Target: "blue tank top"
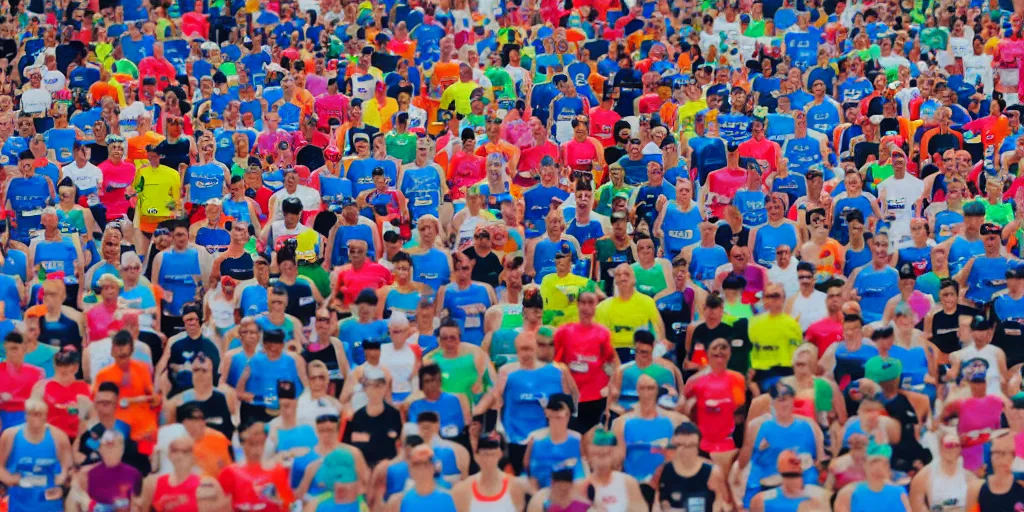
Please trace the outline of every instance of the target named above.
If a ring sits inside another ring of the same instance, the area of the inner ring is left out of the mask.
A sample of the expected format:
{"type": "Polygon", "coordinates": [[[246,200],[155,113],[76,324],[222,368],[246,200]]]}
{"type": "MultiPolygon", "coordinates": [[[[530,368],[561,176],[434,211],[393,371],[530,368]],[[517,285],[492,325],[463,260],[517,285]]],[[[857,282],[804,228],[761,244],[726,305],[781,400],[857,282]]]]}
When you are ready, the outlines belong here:
{"type": "Polygon", "coordinates": [[[531,432],[544,428],[547,424],[544,406],[549,396],[562,392],[562,372],[555,366],[548,364],[532,370],[516,369],[509,373],[504,391],[502,415],[509,443],[525,444],[531,432]]]}
{"type": "Polygon", "coordinates": [[[792,138],[787,141],[785,146],[784,155],[789,161],[789,170],[793,173],[804,175],[811,166],[822,163],[821,148],[819,140],[809,136],[800,138],[792,138]]]}
{"type": "Polygon", "coordinates": [[[45,491],[56,486],[55,478],[62,470],[57,454],[56,446],[49,427],[46,429],[43,439],[38,443],[31,443],[24,435],[24,427],[20,427],[15,435],[5,468],[9,473],[22,476],[20,485],[8,489],[9,503],[9,511],[14,512],[58,512],[64,509],[63,500],[46,500],[45,491]]]}
{"type": "Polygon", "coordinates": [[[170,315],[181,316],[183,307],[186,303],[195,301],[201,278],[201,271],[199,261],[199,255],[196,248],[190,246],[181,252],[171,249],[164,251],[157,283],[164,289],[172,292],[172,300],[167,303],[166,310],[170,315]]]}
{"type": "Polygon", "coordinates": [[[801,496],[792,498],[785,496],[780,488],[772,489],[770,494],[763,500],[764,512],[797,512],[801,504],[810,498],[806,496],[801,496]]]}
{"type": "Polygon", "coordinates": [[[342,198],[353,197],[353,192],[352,183],[348,178],[322,175],[320,177],[320,189],[324,202],[331,204],[339,204],[342,198]]]}
{"type": "Polygon", "coordinates": [[[846,197],[836,200],[833,206],[833,224],[829,235],[841,244],[846,245],[849,241],[849,237],[848,224],[846,220],[846,215],[850,212],[856,210],[860,211],[863,215],[863,219],[869,219],[873,214],[870,200],[863,195],[854,198],[846,197]]]}
{"type": "Polygon", "coordinates": [[[277,361],[271,361],[265,353],[259,352],[250,360],[250,375],[246,385],[246,392],[253,393],[254,397],[252,405],[264,406],[269,410],[278,410],[277,387],[277,380],[282,379],[291,381],[296,386],[296,395],[301,394],[303,387],[297,372],[295,361],[286,354],[282,354],[277,361]]]}
{"type": "Polygon", "coordinates": [[[698,179],[701,185],[705,183],[707,177],[712,171],[727,167],[727,150],[722,140],[718,138],[712,138],[700,136],[690,140],[689,143],[693,152],[693,163],[698,172],[698,179]]]}
{"type": "MultiPolygon", "coordinates": [[[[638,401],[638,397],[636,389],[638,379],[647,372],[639,368],[634,361],[625,364],[623,370],[621,388],[621,392],[619,400],[620,405],[627,411],[632,409],[638,401]]],[[[649,372],[650,376],[654,378],[658,384],[659,388],[667,386],[673,388],[677,387],[672,372],[667,370],[649,372]]]]}
{"type": "Polygon", "coordinates": [[[442,391],[437,401],[433,401],[423,398],[413,401],[409,406],[407,414],[409,421],[416,421],[421,413],[431,411],[438,414],[440,421],[440,433],[443,438],[450,439],[457,437],[466,425],[463,414],[461,402],[457,395],[442,391]]]}
{"type": "MultiPolygon", "coordinates": [[[[751,468],[744,500],[744,507],[749,508],[750,501],[760,489],[760,483],[763,478],[777,474],[777,462],[779,454],[784,450],[791,450],[803,457],[809,457],[813,463],[817,450],[813,430],[808,420],[797,418],[787,427],[780,426],[773,418],[763,423],[758,430],[754,446],[759,448],[764,441],[768,447],[762,450],[755,449],[751,461],[751,468]]],[[[809,468],[803,471],[804,482],[808,484],[817,483],[818,473],[816,468],[812,463],[809,468]]]]}
{"type": "Polygon", "coordinates": [[[752,118],[742,114],[719,114],[718,118],[719,128],[719,135],[723,139],[731,146],[736,146],[745,141],[751,138],[750,126],[752,123],[752,118]]]}
{"type": "Polygon", "coordinates": [[[739,190],[734,193],[732,204],[736,206],[742,216],[744,225],[750,228],[767,224],[766,195],[761,191],[739,190]]]}
{"type": "Polygon", "coordinates": [[[900,360],[902,365],[901,382],[901,386],[907,389],[913,389],[913,387],[923,385],[925,378],[928,373],[928,365],[927,356],[924,348],[919,346],[912,347],[908,349],[901,346],[894,346],[889,350],[890,356],[900,360]]]}
{"type": "Polygon", "coordinates": [[[846,260],[844,264],[843,272],[846,277],[849,277],[853,271],[860,267],[870,263],[872,256],[870,246],[866,244],[864,248],[859,251],[852,251],[848,246],[845,254],[846,260]]]}
{"type": "Polygon", "coordinates": [[[249,204],[246,200],[238,201],[227,199],[222,202],[224,215],[229,216],[238,221],[252,224],[252,220],[250,217],[249,204]]]}
{"type": "Polygon", "coordinates": [[[367,243],[368,258],[372,260],[376,260],[374,245],[373,231],[370,226],[363,224],[357,224],[353,226],[338,225],[331,250],[331,259],[332,265],[337,266],[343,265],[349,263],[347,248],[349,240],[361,240],[367,243]]]}
{"type": "Polygon", "coordinates": [[[394,164],[388,161],[369,158],[352,160],[345,177],[351,182],[353,195],[358,196],[362,191],[370,190],[374,188],[372,177],[372,172],[375,167],[382,167],[385,171],[385,175],[388,179],[390,184],[397,184],[397,170],[394,165],[394,164]]]}
{"type": "Polygon", "coordinates": [[[997,317],[1002,322],[1013,321],[1015,322],[1024,323],[1024,296],[1020,299],[1013,299],[1009,294],[1004,294],[999,296],[994,300],[993,307],[997,317]]]}
{"type": "Polygon", "coordinates": [[[65,273],[64,283],[68,285],[77,285],[79,281],[75,273],[75,263],[78,258],[78,254],[73,241],[69,235],[63,235],[59,241],[52,241],[40,240],[36,246],[34,256],[34,263],[42,266],[46,273],[61,272],[65,273]]]}
{"type": "Polygon", "coordinates": [[[1008,260],[1004,257],[989,258],[984,256],[976,256],[967,279],[967,289],[964,297],[979,304],[990,302],[994,293],[1006,287],[1006,271],[1008,267],[1008,260]]]}
{"type": "Polygon", "coordinates": [[[7,250],[6,257],[2,262],[2,268],[0,268],[0,273],[9,276],[20,276],[23,282],[27,282],[28,278],[27,273],[27,259],[26,255],[22,250],[7,250]]]}
{"type": "Polygon", "coordinates": [[[961,236],[959,236],[951,243],[949,254],[949,267],[950,275],[954,275],[961,270],[968,260],[972,257],[984,254],[983,239],[979,239],[971,243],[961,236]]]}
{"type": "Polygon", "coordinates": [[[798,173],[791,173],[784,177],[776,177],[772,183],[772,192],[786,193],[788,200],[788,204],[792,205],[800,198],[806,196],[807,193],[806,178],[802,175],[798,173]]]}
{"type": "Polygon", "coordinates": [[[204,204],[211,199],[221,197],[223,193],[225,182],[224,170],[219,166],[212,164],[190,166],[186,173],[184,184],[189,186],[189,195],[188,200],[195,204],[204,204]]]}
{"type": "Polygon", "coordinates": [[[438,512],[455,512],[456,508],[453,500],[450,494],[446,491],[439,489],[433,490],[430,494],[424,495],[419,495],[415,489],[411,489],[403,495],[400,507],[400,512],[421,512],[425,511],[438,512]]]}
{"type": "Polygon", "coordinates": [[[867,482],[857,482],[851,496],[850,507],[850,512],[874,512],[880,510],[897,510],[903,507],[902,497],[907,492],[903,487],[890,484],[886,484],[880,492],[872,491],[868,486],[867,482]]]}
{"type": "Polygon", "coordinates": [[[296,448],[308,448],[309,452],[302,457],[294,459],[292,464],[290,477],[292,489],[297,488],[301,482],[304,472],[306,466],[318,457],[313,449],[316,444],[316,431],[311,425],[301,424],[291,429],[277,429],[277,438],[276,454],[296,448]],[[298,462],[302,459],[302,463],[298,462]]]}
{"type": "Polygon", "coordinates": [[[573,466],[576,480],[584,478],[581,460],[581,444],[579,434],[570,430],[567,440],[560,443],[554,443],[548,435],[534,440],[528,471],[530,476],[536,479],[540,488],[545,488],[551,485],[551,475],[554,467],[564,467],[573,466]]]}
{"type": "Polygon", "coordinates": [[[636,479],[641,483],[646,483],[665,460],[664,456],[657,453],[654,449],[668,444],[674,430],[674,426],[669,418],[661,416],[650,419],[635,417],[625,420],[623,427],[623,439],[625,444],[626,454],[623,463],[623,471],[636,479]]]}
{"type": "Polygon", "coordinates": [[[428,286],[436,293],[440,286],[447,284],[450,280],[451,268],[448,256],[445,252],[435,248],[432,248],[427,251],[410,255],[413,263],[413,280],[428,286]]]}
{"type": "Polygon", "coordinates": [[[961,213],[949,210],[944,210],[935,214],[935,239],[938,244],[953,236],[951,227],[964,222],[964,218],[961,213]]]}
{"type": "Polygon", "coordinates": [[[421,297],[420,292],[415,290],[407,293],[403,293],[396,289],[391,289],[385,297],[385,310],[392,311],[398,311],[404,313],[411,323],[415,321],[417,307],[421,297]]]}
{"type": "MultiPolygon", "coordinates": [[[[250,359],[243,350],[236,353],[233,354],[230,360],[228,373],[226,377],[227,382],[233,389],[237,384],[243,371],[249,363],[250,359]]],[[[236,340],[232,340],[232,344],[236,344],[236,340]]],[[[233,349],[235,347],[231,347],[229,350],[233,349]]],[[[240,342],[238,342],[238,346],[240,346],[240,342]]],[[[261,349],[258,349],[258,354],[261,349]]]]}
{"type": "Polygon", "coordinates": [[[604,230],[600,221],[592,218],[586,225],[582,225],[573,217],[567,221],[566,233],[574,237],[582,247],[587,242],[604,236],[604,230]]]}
{"type": "Polygon", "coordinates": [[[16,280],[11,276],[4,274],[0,274],[0,299],[4,304],[5,310],[5,315],[8,319],[21,320],[22,318],[21,300],[18,291],[16,280]]]}
{"type": "Polygon", "coordinates": [[[276,192],[283,188],[284,184],[283,181],[284,177],[283,172],[281,169],[264,173],[262,178],[264,185],[273,192],[276,192]]]}
{"type": "Polygon", "coordinates": [[[860,296],[863,316],[865,323],[875,322],[881,320],[887,301],[899,293],[898,284],[898,273],[894,268],[887,266],[880,270],[875,270],[871,265],[867,265],[862,268],[854,282],[853,287],[860,296]]]}
{"type": "Polygon", "coordinates": [[[8,185],[7,198],[15,215],[16,226],[11,226],[10,232],[14,239],[28,245],[31,231],[40,229],[42,209],[46,206],[46,202],[50,197],[50,191],[46,177],[40,174],[36,174],[29,178],[21,177],[12,179],[8,185]]]}
{"type": "MultiPolygon", "coordinates": [[[[555,256],[559,249],[560,242],[552,242],[549,238],[545,237],[535,245],[533,255],[533,267],[536,273],[534,283],[540,283],[546,275],[556,273],[555,260],[555,256]]],[[[575,261],[575,252],[572,257],[575,261]]]]}
{"type": "Polygon", "coordinates": [[[268,296],[266,288],[258,284],[254,284],[245,287],[242,291],[239,301],[243,316],[247,317],[260,315],[268,311],[268,296]]]}
{"type": "Polygon", "coordinates": [[[120,274],[116,266],[104,261],[93,266],[92,273],[92,280],[89,287],[97,288],[99,279],[103,276],[108,274],[120,278],[120,274]]]}
{"type": "Polygon", "coordinates": [[[679,209],[679,205],[674,201],[670,201],[667,205],[662,227],[664,234],[664,249],[667,259],[672,260],[686,248],[699,242],[699,224],[704,221],[697,204],[691,204],[689,211],[684,212],[679,209]]]}
{"type": "Polygon", "coordinates": [[[403,172],[402,179],[399,189],[407,197],[410,217],[416,219],[428,214],[437,217],[441,199],[440,194],[440,178],[436,167],[429,166],[423,168],[407,169],[403,172]]]}
{"type": "Polygon", "coordinates": [[[446,287],[445,292],[443,308],[448,310],[449,314],[459,325],[462,329],[462,341],[479,346],[484,337],[483,322],[484,311],[492,305],[487,289],[484,285],[473,282],[465,289],[461,290],[455,285],[446,287]],[[466,307],[476,307],[477,312],[467,313],[466,307]]]}
{"type": "Polygon", "coordinates": [[[675,190],[673,186],[666,182],[662,182],[659,186],[644,185],[637,188],[635,199],[635,206],[637,218],[646,221],[649,227],[653,229],[654,223],[659,212],[657,211],[656,206],[659,197],[663,195],[670,201],[675,200],[675,190]]]}
{"type": "Polygon", "coordinates": [[[195,243],[200,246],[204,247],[212,254],[226,250],[231,240],[230,234],[226,229],[220,228],[212,228],[204,226],[197,230],[195,238],[195,243]]]}
{"type": "Polygon", "coordinates": [[[753,254],[757,263],[767,268],[773,267],[776,257],[776,248],[782,245],[787,245],[792,249],[797,248],[797,236],[795,227],[792,224],[784,223],[776,227],[766,224],[758,228],[754,242],[753,254]]]}
{"type": "Polygon", "coordinates": [[[919,276],[931,271],[931,259],[930,257],[931,247],[925,247],[921,248],[912,246],[899,249],[898,256],[897,268],[902,268],[903,265],[910,264],[914,270],[915,274],[919,276]]]}
{"type": "Polygon", "coordinates": [[[382,320],[373,320],[368,323],[361,323],[357,318],[351,318],[342,322],[339,329],[338,337],[342,344],[350,364],[359,365],[365,363],[365,355],[361,343],[366,340],[386,340],[388,335],[387,323],[382,320]]]}
{"type": "MultiPolygon", "coordinates": [[[[583,99],[579,96],[571,97],[559,96],[552,104],[552,110],[550,114],[554,122],[552,124],[552,135],[557,136],[558,129],[557,122],[565,123],[569,122],[575,117],[585,113],[583,99]]],[[[558,142],[567,142],[564,140],[558,140],[558,142]]]]}
{"type": "MultiPolygon", "coordinates": [[[[397,494],[411,488],[412,482],[410,477],[408,463],[403,460],[387,466],[386,476],[385,501],[393,495],[397,494]]],[[[450,489],[452,485],[437,475],[434,482],[444,489],[450,489]]],[[[440,462],[435,459],[435,464],[440,462]]]]}
{"type": "Polygon", "coordinates": [[[709,291],[715,280],[715,272],[718,267],[728,262],[728,256],[723,247],[716,245],[709,247],[697,246],[691,252],[691,261],[689,267],[692,280],[709,291]]]}
{"type": "Polygon", "coordinates": [[[524,217],[523,221],[527,238],[532,238],[540,235],[545,232],[545,223],[544,219],[550,210],[552,198],[557,198],[564,200],[568,197],[569,193],[557,187],[546,187],[541,185],[537,185],[523,192],[523,198],[525,206],[524,217]]]}

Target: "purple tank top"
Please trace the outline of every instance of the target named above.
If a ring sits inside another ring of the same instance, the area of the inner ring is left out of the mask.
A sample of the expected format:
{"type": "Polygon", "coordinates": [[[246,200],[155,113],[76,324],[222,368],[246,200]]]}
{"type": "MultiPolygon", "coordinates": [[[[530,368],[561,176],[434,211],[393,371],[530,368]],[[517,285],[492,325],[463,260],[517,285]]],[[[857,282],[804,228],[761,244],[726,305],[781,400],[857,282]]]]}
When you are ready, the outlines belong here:
{"type": "Polygon", "coordinates": [[[564,508],[554,504],[546,503],[545,510],[547,512],[586,512],[589,510],[590,506],[583,502],[579,501],[573,501],[571,504],[564,508]]]}
{"type": "Polygon", "coordinates": [[[762,271],[759,269],[754,268],[748,265],[745,269],[743,276],[746,282],[745,292],[755,293],[762,292],[765,284],[763,280],[764,275],[762,271]]]}
{"type": "Polygon", "coordinates": [[[88,492],[90,499],[100,505],[102,510],[119,511],[126,511],[130,509],[129,505],[132,496],[140,494],[142,478],[138,470],[123,462],[113,467],[109,467],[101,463],[90,470],[88,477],[88,492]]]}

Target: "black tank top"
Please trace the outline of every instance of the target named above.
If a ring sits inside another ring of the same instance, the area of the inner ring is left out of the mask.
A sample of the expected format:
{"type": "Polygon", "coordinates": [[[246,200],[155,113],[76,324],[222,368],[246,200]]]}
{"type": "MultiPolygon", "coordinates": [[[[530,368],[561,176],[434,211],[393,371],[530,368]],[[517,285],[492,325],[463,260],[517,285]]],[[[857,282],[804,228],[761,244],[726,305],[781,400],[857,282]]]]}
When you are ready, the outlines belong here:
{"type": "Polygon", "coordinates": [[[301,354],[307,365],[314,361],[319,361],[323,363],[327,366],[330,381],[334,386],[334,395],[336,399],[341,391],[343,380],[336,354],[332,344],[321,344],[320,350],[312,351],[308,348],[312,345],[306,345],[301,354]]]}
{"type": "Polygon", "coordinates": [[[954,314],[948,314],[940,309],[933,315],[931,332],[932,340],[936,347],[946,355],[961,349],[961,343],[958,335],[959,323],[959,317],[963,315],[971,315],[970,310],[966,307],[958,304],[954,314]]]}
{"type": "Polygon", "coordinates": [[[310,325],[315,315],[317,304],[312,291],[312,287],[309,282],[302,279],[296,279],[295,283],[290,285],[280,281],[276,282],[285,287],[288,293],[288,304],[286,307],[286,313],[295,317],[305,326],[310,325]]]}
{"type": "Polygon", "coordinates": [[[1015,481],[1007,493],[1003,494],[994,494],[989,488],[987,480],[981,487],[978,498],[979,512],[994,512],[1013,511],[1018,504],[1024,502],[1024,486],[1015,481]]]}
{"type": "Polygon", "coordinates": [[[40,331],[38,338],[39,342],[61,348],[68,346],[73,346],[80,353],[82,349],[82,344],[83,340],[79,328],[78,323],[70,318],[62,312],[60,316],[56,321],[51,322],[43,318],[39,321],[40,331]]]}
{"type": "Polygon", "coordinates": [[[235,433],[235,427],[232,421],[231,413],[225,396],[221,391],[214,389],[212,395],[204,401],[199,401],[195,399],[193,390],[186,391],[183,395],[183,402],[188,402],[196,404],[203,412],[206,420],[207,426],[222,433],[230,441],[235,433]]]}
{"type": "Polygon", "coordinates": [[[251,255],[247,252],[243,252],[241,256],[235,258],[225,257],[221,262],[220,270],[222,275],[231,277],[238,281],[248,280],[254,278],[254,263],[251,255]]]}
{"type": "Polygon", "coordinates": [[[662,466],[662,470],[658,484],[659,495],[662,503],[669,505],[662,508],[669,508],[675,510],[711,510],[712,505],[715,501],[716,493],[708,489],[708,482],[713,468],[712,464],[704,462],[699,470],[693,475],[688,477],[680,475],[676,472],[672,463],[668,462],[662,466]]]}

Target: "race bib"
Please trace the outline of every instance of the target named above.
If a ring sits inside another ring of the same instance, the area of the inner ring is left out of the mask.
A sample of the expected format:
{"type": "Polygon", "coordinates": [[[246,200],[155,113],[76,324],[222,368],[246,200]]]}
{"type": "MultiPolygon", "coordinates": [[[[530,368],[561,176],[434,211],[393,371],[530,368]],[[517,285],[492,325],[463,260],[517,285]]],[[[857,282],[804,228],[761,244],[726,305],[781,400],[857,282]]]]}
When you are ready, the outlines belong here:
{"type": "Polygon", "coordinates": [[[480,328],[482,324],[481,319],[481,315],[471,315],[466,317],[465,324],[465,328],[469,329],[473,329],[480,328]]]}
{"type": "Polygon", "coordinates": [[[577,373],[586,373],[588,370],[588,365],[584,362],[577,361],[570,363],[569,367],[572,372],[577,373]]]}

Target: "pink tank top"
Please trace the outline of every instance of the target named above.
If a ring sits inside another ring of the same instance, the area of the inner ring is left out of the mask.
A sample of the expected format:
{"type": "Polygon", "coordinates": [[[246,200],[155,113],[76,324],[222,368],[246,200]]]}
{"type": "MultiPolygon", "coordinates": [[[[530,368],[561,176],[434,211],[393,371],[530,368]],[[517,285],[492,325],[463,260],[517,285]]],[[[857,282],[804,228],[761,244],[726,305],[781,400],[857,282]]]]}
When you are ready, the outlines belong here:
{"type": "Polygon", "coordinates": [[[86,314],[86,321],[89,333],[89,342],[100,340],[109,336],[109,326],[114,322],[114,315],[118,308],[110,309],[102,304],[98,304],[90,309],[86,314]]]}
{"type": "MultiPolygon", "coordinates": [[[[971,414],[961,414],[959,418],[958,431],[962,438],[963,448],[964,468],[970,471],[978,469],[984,462],[984,446],[988,442],[975,439],[980,430],[989,429],[999,429],[1001,414],[1004,405],[1002,400],[996,396],[989,395],[981,398],[966,398],[960,405],[961,412],[969,410],[971,414]]],[[[982,440],[988,439],[986,435],[982,440]]]]}

